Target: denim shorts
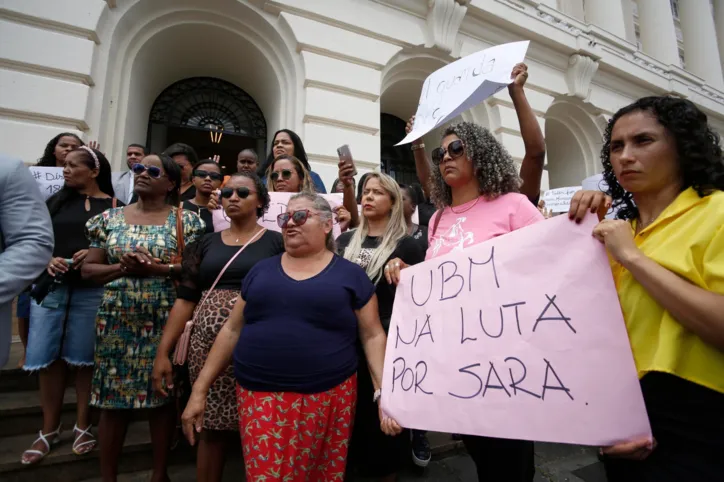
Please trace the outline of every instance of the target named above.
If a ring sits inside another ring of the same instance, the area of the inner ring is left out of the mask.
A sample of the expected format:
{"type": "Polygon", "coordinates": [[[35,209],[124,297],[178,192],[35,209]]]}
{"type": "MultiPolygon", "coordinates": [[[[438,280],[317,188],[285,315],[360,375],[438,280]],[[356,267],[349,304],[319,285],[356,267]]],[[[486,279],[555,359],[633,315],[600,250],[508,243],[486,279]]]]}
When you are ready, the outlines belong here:
{"type": "Polygon", "coordinates": [[[31,371],[42,369],[61,358],[70,365],[79,366],[92,366],[94,362],[95,326],[96,316],[103,296],[104,288],[70,288],[61,285],[47,295],[40,305],[33,300],[31,304],[28,342],[24,370],[31,371]]]}
{"type": "Polygon", "coordinates": [[[16,317],[21,318],[28,319],[30,315],[30,296],[29,292],[23,292],[17,297],[16,317]]]}

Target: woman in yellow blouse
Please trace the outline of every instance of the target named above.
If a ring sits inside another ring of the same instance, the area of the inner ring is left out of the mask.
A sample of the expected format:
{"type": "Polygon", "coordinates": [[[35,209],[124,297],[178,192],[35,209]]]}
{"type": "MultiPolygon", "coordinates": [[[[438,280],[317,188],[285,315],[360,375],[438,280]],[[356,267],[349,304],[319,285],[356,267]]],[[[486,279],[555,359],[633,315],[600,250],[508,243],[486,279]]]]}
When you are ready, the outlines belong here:
{"type": "Polygon", "coordinates": [[[602,449],[609,481],[664,482],[668,481],[697,482],[724,481],[724,169],[718,135],[709,127],[706,115],[687,100],[670,97],[646,97],[614,114],[606,131],[602,153],[604,175],[614,207],[619,209],[616,220],[604,220],[594,229],[594,236],[604,243],[612,259],[613,271],[652,428],[654,439],[628,441],[602,449]]]}

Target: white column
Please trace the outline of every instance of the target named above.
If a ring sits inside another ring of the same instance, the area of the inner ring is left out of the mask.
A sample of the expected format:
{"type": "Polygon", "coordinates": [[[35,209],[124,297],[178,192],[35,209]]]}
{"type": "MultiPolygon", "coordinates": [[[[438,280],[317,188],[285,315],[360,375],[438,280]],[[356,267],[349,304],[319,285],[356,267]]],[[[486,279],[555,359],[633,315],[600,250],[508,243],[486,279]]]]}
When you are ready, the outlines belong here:
{"type": "MultiPolygon", "coordinates": [[[[713,4],[714,6],[714,12],[715,28],[717,36],[718,41],[718,45],[720,56],[724,53],[724,0],[714,0],[713,4]]],[[[720,58],[721,61],[724,61],[724,59],[720,58]]],[[[724,70],[724,63],[722,67],[724,70]]]]}
{"type": "Polygon", "coordinates": [[[623,39],[626,39],[626,30],[623,6],[622,5],[622,0],[587,0],[584,2],[586,23],[595,25],[623,39]]]}
{"type": "Polygon", "coordinates": [[[679,3],[679,17],[683,36],[686,70],[704,79],[712,86],[720,89],[724,88],[724,79],[721,66],[720,55],[712,12],[709,0],[687,0],[679,3]]]}
{"type": "Polygon", "coordinates": [[[672,10],[669,0],[638,0],[638,9],[640,36],[644,52],[665,64],[680,66],[678,51],[678,46],[672,10]]]}

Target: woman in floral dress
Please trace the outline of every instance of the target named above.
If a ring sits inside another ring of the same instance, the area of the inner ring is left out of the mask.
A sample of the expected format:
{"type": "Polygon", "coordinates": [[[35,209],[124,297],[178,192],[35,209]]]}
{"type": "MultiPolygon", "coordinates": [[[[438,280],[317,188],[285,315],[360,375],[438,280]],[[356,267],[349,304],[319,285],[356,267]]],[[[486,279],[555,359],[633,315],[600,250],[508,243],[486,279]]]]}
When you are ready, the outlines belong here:
{"type": "Polygon", "coordinates": [[[172,264],[179,251],[178,232],[182,233],[184,243],[193,242],[204,233],[204,223],[195,213],[177,209],[181,171],[172,159],[165,156],[150,155],[134,166],[134,191],[139,201],[124,208],[111,209],[89,220],[86,226],[90,247],[83,270],[84,277],[106,285],[96,322],[95,362],[90,405],[101,409],[99,433],[101,472],[103,482],[115,481],[126,431],[133,409],[152,409],[149,419],[153,449],[153,482],[167,481],[166,465],[176,420],[172,398],[153,391],[151,375],[153,363],[165,324],[176,295],[173,280],[180,275],[180,264],[172,264]]]}

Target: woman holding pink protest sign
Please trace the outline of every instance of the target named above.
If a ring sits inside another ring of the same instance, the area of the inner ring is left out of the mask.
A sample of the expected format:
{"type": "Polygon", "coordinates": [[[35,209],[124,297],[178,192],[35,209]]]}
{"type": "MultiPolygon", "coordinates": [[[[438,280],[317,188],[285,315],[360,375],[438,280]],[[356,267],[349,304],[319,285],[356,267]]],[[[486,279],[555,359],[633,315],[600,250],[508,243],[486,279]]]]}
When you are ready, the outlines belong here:
{"type": "MultiPolygon", "coordinates": [[[[432,190],[433,200],[440,209],[433,215],[428,233],[429,245],[425,259],[430,259],[472,246],[543,220],[543,216],[529,199],[519,192],[521,181],[512,158],[505,149],[488,130],[475,124],[464,122],[445,129],[441,146],[433,151],[432,190]]],[[[515,440],[465,435],[462,440],[476,465],[479,481],[531,482],[534,476],[534,445],[532,441],[515,440]]],[[[601,193],[594,195],[586,191],[572,207],[573,218],[582,219],[588,209],[595,210],[604,203],[605,196],[601,193]]],[[[388,281],[398,283],[401,269],[407,266],[404,260],[394,259],[387,264],[385,270],[388,281]]]]}
{"type": "MultiPolygon", "coordinates": [[[[190,319],[192,324],[188,346],[188,364],[191,383],[197,379],[215,340],[233,309],[245,276],[258,261],[284,253],[282,234],[264,229],[257,222],[268,208],[270,199],[266,188],[255,173],[243,171],[232,175],[221,191],[222,207],[231,224],[228,229],[207,235],[184,250],[181,279],[177,298],[171,311],[155,358],[152,379],[156,392],[165,393],[167,387],[173,383],[170,355],[180,338],[190,319]]],[[[232,368],[230,364],[209,389],[197,456],[197,480],[203,482],[221,481],[224,466],[226,449],[232,439],[238,436],[239,421],[237,411],[235,382],[232,368]]]]}
{"type": "MultiPolygon", "coordinates": [[[[215,379],[233,359],[243,451],[247,480],[302,481],[343,480],[357,394],[358,342],[363,346],[376,390],[381,387],[386,337],[380,323],[374,286],[362,268],[334,253],[332,210],[325,199],[313,193],[300,193],[290,199],[286,211],[278,216],[286,249],[284,254],[259,261],[245,277],[233,311],[218,336],[198,378],[183,416],[184,430],[192,445],[203,426],[208,392],[215,379]]],[[[401,431],[399,424],[382,415],[381,429],[393,436],[401,431]]]]}
{"type": "MultiPolygon", "coordinates": [[[[384,267],[390,259],[397,258],[410,265],[423,261],[424,251],[419,243],[407,235],[408,229],[405,221],[403,195],[395,180],[385,174],[369,173],[362,190],[362,224],[355,230],[344,233],[337,238],[338,253],[363,268],[376,287],[379,315],[383,327],[388,333],[395,293],[395,285],[388,282],[384,275],[384,267]]],[[[383,480],[395,480],[395,474],[405,466],[410,452],[410,435],[408,430],[395,437],[386,436],[380,429],[379,411],[375,402],[379,395],[374,389],[372,380],[363,350],[359,350],[361,362],[358,371],[358,393],[354,429],[350,447],[350,462],[361,476],[379,478],[383,480]]]]}
{"type": "Polygon", "coordinates": [[[687,100],[670,97],[646,97],[618,111],[609,122],[602,151],[604,174],[618,219],[602,221],[594,230],[594,236],[604,243],[611,257],[614,277],[627,327],[654,438],[630,441],[602,449],[609,482],[704,482],[724,480],[724,290],[724,167],[718,135],[708,124],[706,115],[687,100]]]}

